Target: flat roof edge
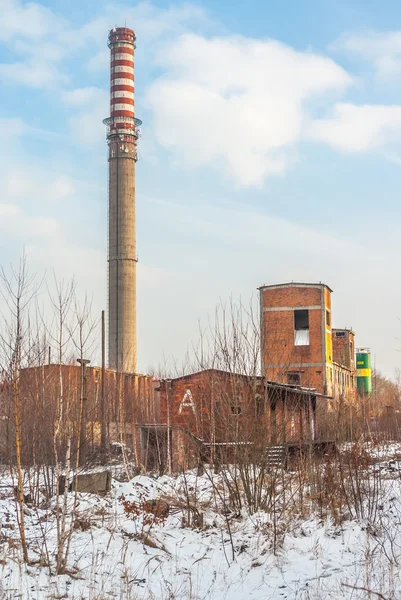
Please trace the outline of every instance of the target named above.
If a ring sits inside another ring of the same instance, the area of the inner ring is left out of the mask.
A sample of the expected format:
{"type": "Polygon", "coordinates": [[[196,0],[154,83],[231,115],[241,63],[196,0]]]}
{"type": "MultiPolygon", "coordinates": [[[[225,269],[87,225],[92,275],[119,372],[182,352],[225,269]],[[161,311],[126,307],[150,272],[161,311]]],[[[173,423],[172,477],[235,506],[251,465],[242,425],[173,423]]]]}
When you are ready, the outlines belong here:
{"type": "Polygon", "coordinates": [[[316,282],[312,283],[291,281],[293,282],[264,285],[257,287],[258,290],[268,289],[272,289],[290,287],[323,287],[327,288],[330,292],[334,291],[326,284],[322,282],[316,282]]]}

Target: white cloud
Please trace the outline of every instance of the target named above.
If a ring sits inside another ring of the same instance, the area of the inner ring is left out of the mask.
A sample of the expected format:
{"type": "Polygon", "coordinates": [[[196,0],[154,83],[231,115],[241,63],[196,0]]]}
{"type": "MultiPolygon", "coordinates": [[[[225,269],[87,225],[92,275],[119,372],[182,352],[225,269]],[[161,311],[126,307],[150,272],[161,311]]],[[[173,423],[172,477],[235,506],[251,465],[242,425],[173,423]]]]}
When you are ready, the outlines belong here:
{"type": "Polygon", "coordinates": [[[0,77],[8,82],[26,87],[36,88],[40,89],[45,88],[53,88],[58,87],[60,83],[64,83],[68,80],[67,76],[63,74],[51,64],[44,62],[37,61],[36,59],[31,59],[25,62],[5,64],[0,64],[0,77]]]}
{"type": "Polygon", "coordinates": [[[60,175],[55,178],[50,184],[48,193],[50,198],[52,198],[55,200],[59,200],[64,199],[72,195],[75,191],[75,187],[71,178],[66,176],[60,175]]]}
{"type": "Polygon", "coordinates": [[[371,62],[379,76],[385,79],[398,75],[401,71],[401,31],[383,32],[378,32],[367,30],[360,32],[353,32],[345,34],[338,39],[336,43],[331,47],[336,50],[340,49],[352,54],[356,55],[367,61],[371,62]]]}
{"type": "Polygon", "coordinates": [[[37,238],[47,238],[55,241],[60,239],[61,230],[59,222],[55,219],[50,217],[34,216],[27,215],[20,206],[10,203],[2,203],[0,206],[0,229],[3,238],[6,237],[18,238],[27,241],[37,238]]]}
{"type": "MultiPolygon", "coordinates": [[[[143,43],[153,42],[157,39],[171,33],[177,34],[193,26],[201,24],[205,25],[209,23],[208,17],[203,9],[190,3],[184,3],[180,5],[171,5],[165,9],[161,9],[150,3],[145,1],[140,3],[129,11],[128,17],[130,22],[134,23],[135,30],[140,37],[143,43]]],[[[125,7],[117,7],[116,11],[119,18],[122,22],[127,11],[125,7]]]]}
{"type": "Polygon", "coordinates": [[[91,145],[97,145],[104,142],[105,131],[105,127],[101,121],[109,115],[109,95],[108,91],[94,87],[87,87],[68,91],[63,93],[64,102],[75,109],[76,113],[71,116],[69,120],[75,139],[84,144],[91,145]]]}
{"type": "Polygon", "coordinates": [[[41,202],[47,202],[66,198],[73,195],[75,191],[75,185],[71,178],[63,174],[45,174],[40,168],[36,168],[34,165],[15,162],[6,166],[0,170],[1,179],[0,186],[0,193],[2,198],[8,200],[11,204],[20,203],[26,204],[36,202],[39,208],[41,202]]]}
{"type": "Polygon", "coordinates": [[[0,41],[9,41],[15,37],[21,37],[34,40],[38,40],[51,33],[53,34],[59,30],[60,26],[60,19],[56,17],[49,9],[38,3],[23,3],[16,0],[0,0],[0,13],[1,17],[0,36],[0,41]]]}
{"type": "Polygon", "coordinates": [[[331,59],[307,52],[298,52],[280,42],[255,40],[239,37],[206,39],[200,36],[187,34],[168,44],[160,54],[158,61],[167,71],[151,85],[146,93],[146,101],[153,111],[155,132],[159,144],[173,151],[182,163],[192,166],[210,165],[222,170],[242,185],[260,185],[268,175],[284,172],[288,164],[289,150],[300,140],[306,101],[328,92],[338,93],[351,84],[351,77],[331,59]]]}
{"type": "Polygon", "coordinates": [[[357,105],[341,103],[335,105],[331,116],[314,121],[309,125],[308,135],[315,139],[323,141],[338,150],[348,152],[360,152],[381,147],[392,142],[401,142],[401,106],[371,105],[357,105]]]}
{"type": "Polygon", "coordinates": [[[68,21],[40,4],[34,2],[24,3],[17,0],[0,0],[0,40],[22,58],[15,62],[4,63],[0,65],[0,75],[4,82],[18,84],[28,87],[37,88],[50,88],[66,84],[69,78],[56,64],[74,51],[74,46],[70,46],[63,41],[63,37],[70,28],[68,21]]]}
{"type": "Polygon", "coordinates": [[[72,106],[77,107],[86,107],[92,104],[97,103],[100,97],[104,100],[105,91],[99,88],[95,87],[87,87],[83,88],[79,88],[67,91],[63,93],[63,98],[66,103],[72,106]]]}
{"type": "Polygon", "coordinates": [[[110,61],[110,50],[99,50],[96,54],[91,57],[87,63],[87,67],[89,71],[101,71],[105,70],[109,67],[110,61]]]}

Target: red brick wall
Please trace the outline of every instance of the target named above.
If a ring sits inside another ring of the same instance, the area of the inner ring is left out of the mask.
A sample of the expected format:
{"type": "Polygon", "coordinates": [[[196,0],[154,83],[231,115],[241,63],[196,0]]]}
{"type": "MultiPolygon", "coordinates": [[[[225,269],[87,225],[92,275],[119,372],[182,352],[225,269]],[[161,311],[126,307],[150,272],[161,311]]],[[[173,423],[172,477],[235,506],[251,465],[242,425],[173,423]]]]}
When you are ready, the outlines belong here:
{"type": "Polygon", "coordinates": [[[319,392],[324,393],[324,372],[325,366],[306,366],[310,363],[326,363],[322,325],[326,315],[326,309],[330,310],[331,304],[330,291],[323,286],[315,287],[302,287],[289,285],[288,287],[272,288],[261,288],[262,361],[265,367],[265,374],[268,379],[284,383],[288,383],[287,376],[288,371],[300,371],[301,385],[308,387],[315,387],[319,392]],[[322,305],[322,294],[324,299],[324,308],[309,310],[309,327],[310,345],[294,346],[294,309],[322,305]],[[283,308],[288,306],[292,310],[274,311],[265,311],[264,308],[283,308]],[[294,364],[302,364],[302,367],[293,367],[294,364]]]}
{"type": "Polygon", "coordinates": [[[333,342],[333,360],[337,363],[353,370],[355,368],[354,361],[354,354],[355,350],[354,341],[354,332],[347,330],[336,330],[332,332],[333,342]],[[344,337],[337,337],[336,335],[337,331],[341,333],[344,333],[344,337]]]}
{"type": "Polygon", "coordinates": [[[349,339],[349,335],[347,331],[344,331],[344,337],[337,337],[334,330],[332,335],[333,343],[333,359],[335,363],[349,367],[350,365],[349,339]]]}
{"type": "MultiPolygon", "coordinates": [[[[159,421],[159,410],[157,398],[154,393],[154,384],[153,377],[144,375],[120,373],[106,369],[105,374],[105,396],[106,420],[115,421],[119,420],[150,423],[159,421]]],[[[60,393],[60,365],[52,364],[41,367],[35,367],[22,370],[20,378],[21,394],[25,404],[29,404],[39,400],[43,395],[43,400],[50,411],[55,410],[60,393]]],[[[86,379],[87,415],[89,420],[98,421],[100,417],[101,405],[101,369],[97,367],[86,367],[86,379]]],[[[81,393],[81,367],[73,365],[62,365],[61,372],[65,400],[73,414],[75,410],[79,410],[79,401],[81,393]]]]}
{"type": "MultiPolygon", "coordinates": [[[[67,432],[73,439],[73,452],[77,443],[80,418],[81,376],[81,366],[63,365],[52,364],[20,370],[21,413],[22,433],[24,440],[24,459],[28,464],[34,455],[37,461],[49,459],[54,456],[53,445],[54,426],[58,418],[58,408],[60,400],[60,374],[62,379],[63,392],[63,411],[59,440],[61,445],[60,456],[64,451],[67,432]]],[[[154,392],[154,378],[147,376],[117,373],[106,369],[105,378],[105,420],[109,442],[125,441],[130,446],[133,442],[133,432],[135,423],[154,423],[160,420],[158,401],[158,397],[154,392]]],[[[86,367],[86,436],[88,447],[93,450],[100,445],[101,397],[101,369],[97,367],[86,367]]],[[[10,394],[4,394],[0,402],[0,418],[12,417],[12,399],[10,394]]]]}
{"type": "Polygon", "coordinates": [[[160,391],[161,417],[163,421],[173,427],[179,427],[207,443],[214,441],[218,443],[225,442],[252,442],[258,444],[279,443],[285,441],[297,441],[308,436],[306,421],[308,399],[303,395],[299,395],[295,390],[278,388],[268,388],[266,397],[262,379],[244,378],[211,370],[172,380],[161,382],[160,391]],[[186,406],[180,411],[180,406],[187,390],[190,390],[195,407],[195,413],[191,406],[186,406]],[[237,415],[232,414],[231,407],[238,404],[241,408],[241,413],[237,415]],[[275,413],[276,427],[271,423],[275,413]],[[271,410],[272,403],[276,407],[275,412],[271,410]],[[211,408],[213,404],[215,408],[213,415],[211,408]]]}
{"type": "Polygon", "coordinates": [[[214,370],[207,370],[202,372],[169,381],[162,381],[160,387],[161,421],[167,424],[181,427],[204,441],[224,441],[230,439],[235,435],[250,436],[247,423],[251,429],[256,413],[255,396],[258,392],[263,398],[262,383],[260,379],[237,376],[214,370]],[[238,431],[238,424],[241,424],[241,432],[238,431]],[[235,414],[237,407],[241,414],[235,414]],[[190,405],[192,399],[194,407],[190,405]]]}
{"type": "Polygon", "coordinates": [[[292,286],[290,283],[288,287],[266,288],[262,288],[262,292],[265,306],[284,307],[296,307],[301,308],[308,305],[321,305],[321,287],[306,287],[292,286]]]}

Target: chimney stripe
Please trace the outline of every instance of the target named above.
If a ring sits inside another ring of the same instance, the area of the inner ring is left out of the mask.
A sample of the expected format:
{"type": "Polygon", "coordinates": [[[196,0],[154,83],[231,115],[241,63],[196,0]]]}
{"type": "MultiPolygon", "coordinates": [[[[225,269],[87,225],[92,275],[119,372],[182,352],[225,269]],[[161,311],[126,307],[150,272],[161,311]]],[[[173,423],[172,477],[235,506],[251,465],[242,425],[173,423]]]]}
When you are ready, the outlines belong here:
{"type": "MultiPolygon", "coordinates": [[[[134,71],[133,67],[127,66],[122,66],[118,65],[120,66],[115,66],[111,68],[111,77],[113,77],[115,73],[124,74],[130,74],[125,76],[129,77],[127,76],[131,75],[134,75],[134,71]]],[[[124,76],[126,75],[122,75],[120,76],[124,76]]]]}
{"type": "Polygon", "coordinates": [[[114,53],[111,58],[112,63],[119,60],[126,60],[132,62],[132,65],[134,61],[133,59],[133,55],[126,53],[114,53]]]}
{"type": "Polygon", "coordinates": [[[132,78],[122,78],[116,77],[118,78],[112,78],[111,83],[112,86],[134,86],[134,82],[132,78]]]}

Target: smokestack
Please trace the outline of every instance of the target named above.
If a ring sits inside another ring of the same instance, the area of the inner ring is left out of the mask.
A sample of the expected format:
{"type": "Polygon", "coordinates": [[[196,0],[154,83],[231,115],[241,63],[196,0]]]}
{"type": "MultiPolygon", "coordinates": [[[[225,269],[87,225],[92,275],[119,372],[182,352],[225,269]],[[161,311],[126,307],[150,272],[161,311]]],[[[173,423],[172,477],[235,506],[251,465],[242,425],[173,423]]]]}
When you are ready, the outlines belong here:
{"type": "Polygon", "coordinates": [[[137,151],[138,128],[141,124],[140,120],[135,118],[134,95],[134,53],[136,37],[134,31],[128,28],[115,28],[109,32],[108,45],[111,53],[110,104],[110,117],[104,120],[107,127],[109,174],[108,248],[108,360],[110,368],[125,372],[136,372],[136,266],[137,260],[136,247],[135,198],[135,165],[138,158],[137,151]]]}

